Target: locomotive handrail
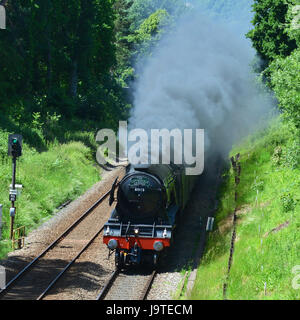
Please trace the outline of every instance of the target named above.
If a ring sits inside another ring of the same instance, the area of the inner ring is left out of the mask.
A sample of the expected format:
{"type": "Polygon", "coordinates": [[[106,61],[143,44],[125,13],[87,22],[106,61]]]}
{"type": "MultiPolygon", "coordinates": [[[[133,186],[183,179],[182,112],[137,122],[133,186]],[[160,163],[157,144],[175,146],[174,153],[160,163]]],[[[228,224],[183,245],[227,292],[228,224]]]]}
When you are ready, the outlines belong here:
{"type": "Polygon", "coordinates": [[[112,187],[110,191],[109,205],[111,206],[113,203],[115,199],[114,198],[114,194],[118,178],[118,176],[114,181],[112,185],[112,187]]]}
{"type": "Polygon", "coordinates": [[[152,236],[154,239],[155,231],[155,223],[154,221],[152,232],[152,236]]]}
{"type": "MultiPolygon", "coordinates": [[[[146,224],[142,224],[136,223],[132,224],[130,221],[130,227],[147,227],[149,228],[154,226],[152,225],[146,224]]],[[[155,227],[158,228],[167,228],[172,229],[172,225],[170,224],[164,224],[158,225],[160,224],[155,224],[155,227]]],[[[120,226],[120,223],[107,222],[106,225],[109,226],[120,226]]],[[[122,229],[127,226],[129,225],[125,223],[121,223],[122,225],[122,229]]]]}

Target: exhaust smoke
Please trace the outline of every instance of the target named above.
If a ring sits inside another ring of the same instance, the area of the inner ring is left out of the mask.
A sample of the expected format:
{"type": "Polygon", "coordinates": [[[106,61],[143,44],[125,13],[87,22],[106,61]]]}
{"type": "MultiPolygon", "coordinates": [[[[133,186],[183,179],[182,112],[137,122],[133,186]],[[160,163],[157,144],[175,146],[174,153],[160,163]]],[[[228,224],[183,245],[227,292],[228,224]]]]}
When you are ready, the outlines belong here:
{"type": "Polygon", "coordinates": [[[225,25],[219,22],[214,22],[198,13],[191,13],[180,21],[175,29],[162,39],[144,65],[143,70],[137,70],[139,77],[135,84],[134,99],[134,105],[129,122],[129,129],[142,128],[148,132],[152,129],[200,129],[205,129],[205,147],[206,155],[218,153],[226,157],[234,142],[238,141],[256,127],[259,122],[269,114],[273,104],[270,96],[257,87],[255,74],[252,73],[250,65],[253,57],[253,52],[248,43],[225,25]]]}

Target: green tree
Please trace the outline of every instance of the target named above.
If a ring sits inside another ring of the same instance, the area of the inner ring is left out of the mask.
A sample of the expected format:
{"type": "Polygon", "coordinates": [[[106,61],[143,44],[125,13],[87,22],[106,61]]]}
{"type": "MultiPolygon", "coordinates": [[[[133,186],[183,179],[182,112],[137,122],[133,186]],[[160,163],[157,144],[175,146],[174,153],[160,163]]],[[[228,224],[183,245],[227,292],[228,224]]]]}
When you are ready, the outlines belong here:
{"type": "Polygon", "coordinates": [[[116,58],[115,73],[118,80],[121,85],[125,87],[127,86],[127,80],[131,78],[133,72],[131,57],[133,46],[132,42],[128,41],[128,37],[131,33],[130,31],[130,27],[132,23],[129,16],[129,11],[133,3],[133,0],[116,0],[114,5],[115,17],[114,26],[115,38],[116,54],[116,58]]]}
{"type": "Polygon", "coordinates": [[[129,15],[131,20],[132,20],[131,29],[132,32],[136,31],[141,25],[149,16],[155,12],[160,9],[165,10],[174,17],[179,17],[186,8],[185,3],[186,5],[186,0],[135,0],[129,11],[129,15]]]}
{"type": "Polygon", "coordinates": [[[133,53],[136,65],[143,63],[143,59],[149,55],[151,55],[152,50],[158,43],[162,36],[166,32],[166,27],[171,25],[172,21],[172,18],[165,9],[158,9],[147,18],[144,21],[137,30],[133,34],[128,36],[129,41],[135,44],[135,50],[133,53]]]}
{"type": "Polygon", "coordinates": [[[167,12],[167,11],[163,9],[159,9],[148,17],[135,32],[133,35],[129,36],[130,41],[132,42],[139,43],[148,42],[152,40],[162,33],[162,28],[167,25],[168,25],[168,19],[170,16],[167,12]]]}
{"type": "Polygon", "coordinates": [[[300,130],[300,49],[298,48],[289,56],[285,58],[280,58],[276,60],[271,64],[269,68],[271,72],[271,83],[274,91],[279,102],[279,105],[283,112],[284,116],[288,119],[292,120],[296,127],[300,130]]]}
{"type": "MultiPolygon", "coordinates": [[[[110,94],[115,95],[116,86],[112,84],[112,69],[116,63],[114,23],[115,16],[113,6],[115,0],[71,0],[67,1],[55,0],[18,0],[8,2],[7,12],[8,16],[7,30],[0,33],[0,108],[8,114],[19,113],[23,119],[34,112],[40,112],[42,116],[46,116],[48,111],[55,112],[69,118],[74,115],[80,107],[79,96],[85,97],[99,94],[95,88],[113,88],[110,94]]],[[[94,111],[91,115],[86,108],[86,116],[96,117],[94,111]]]]}
{"type": "Polygon", "coordinates": [[[258,56],[263,59],[267,65],[279,56],[280,57],[287,57],[296,47],[296,43],[294,39],[290,39],[285,29],[286,17],[288,10],[288,5],[285,0],[254,0],[253,9],[255,13],[252,23],[254,27],[246,36],[252,40],[253,47],[256,49],[258,56]]]}
{"type": "Polygon", "coordinates": [[[298,47],[300,47],[300,0],[289,0],[289,8],[287,16],[287,29],[286,29],[291,39],[295,39],[296,42],[298,47]]]}
{"type": "Polygon", "coordinates": [[[118,65],[126,65],[128,62],[129,53],[132,48],[132,44],[128,42],[127,38],[130,33],[129,29],[132,22],[129,18],[129,10],[133,3],[133,0],[116,0],[114,7],[115,14],[114,29],[116,41],[116,49],[117,61],[118,65]]]}

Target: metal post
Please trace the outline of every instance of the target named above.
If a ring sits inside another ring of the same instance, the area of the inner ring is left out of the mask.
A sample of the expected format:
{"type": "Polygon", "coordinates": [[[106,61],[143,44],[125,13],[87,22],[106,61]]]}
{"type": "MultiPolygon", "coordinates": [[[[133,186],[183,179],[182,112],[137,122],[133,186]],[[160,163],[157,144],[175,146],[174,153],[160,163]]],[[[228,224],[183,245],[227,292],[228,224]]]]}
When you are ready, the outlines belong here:
{"type": "MultiPolygon", "coordinates": [[[[17,156],[13,155],[12,162],[13,166],[12,177],[12,188],[14,191],[15,187],[16,171],[16,157],[17,156]]],[[[13,237],[13,232],[14,220],[15,210],[14,212],[14,213],[10,215],[10,238],[12,241],[13,237]]],[[[11,201],[11,208],[13,208],[15,209],[15,201],[11,201]]]]}
{"type": "Polygon", "coordinates": [[[233,229],[231,241],[230,253],[228,263],[228,267],[227,272],[226,279],[223,286],[223,299],[226,300],[228,280],[229,280],[229,276],[233,258],[234,246],[236,238],[236,230],[237,210],[238,191],[237,189],[240,182],[241,166],[240,161],[239,163],[240,158],[240,154],[235,155],[237,156],[231,158],[231,161],[233,169],[235,176],[235,207],[233,215],[233,229]]]}
{"type": "Polygon", "coordinates": [[[0,241],[2,237],[2,217],[3,207],[1,203],[0,206],[0,241]]]}

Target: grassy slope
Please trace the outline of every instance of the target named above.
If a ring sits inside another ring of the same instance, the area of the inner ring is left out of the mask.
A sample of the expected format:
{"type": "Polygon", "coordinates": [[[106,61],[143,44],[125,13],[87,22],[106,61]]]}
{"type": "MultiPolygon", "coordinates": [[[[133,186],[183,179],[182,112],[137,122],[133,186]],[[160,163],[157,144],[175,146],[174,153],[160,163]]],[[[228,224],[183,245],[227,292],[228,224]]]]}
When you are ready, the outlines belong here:
{"type": "MultiPolygon", "coordinates": [[[[296,134],[290,129],[288,124],[282,124],[276,120],[269,129],[252,136],[241,145],[232,149],[232,155],[241,152],[241,181],[238,191],[239,195],[238,204],[237,239],[235,243],[235,247],[227,294],[227,299],[300,299],[300,290],[292,289],[292,281],[295,276],[292,272],[293,267],[300,264],[300,166],[292,169],[298,157],[299,162],[299,147],[295,146],[296,134]],[[289,222],[288,226],[276,232],[269,232],[285,222],[289,222]],[[282,152],[281,156],[274,155],[279,149],[280,145],[282,152]],[[264,289],[266,284],[266,296],[264,289]]],[[[234,209],[234,181],[232,168],[224,174],[224,181],[219,194],[220,204],[216,217],[215,230],[210,234],[205,254],[198,271],[197,278],[191,297],[193,299],[223,299],[223,285],[227,270],[232,229],[232,213],[234,209]]]]}
{"type": "MultiPolygon", "coordinates": [[[[99,169],[93,165],[95,161],[92,148],[86,146],[90,143],[83,143],[79,141],[70,141],[65,144],[60,144],[56,142],[47,145],[47,150],[41,153],[23,143],[23,156],[17,161],[17,183],[23,184],[24,188],[21,196],[17,201],[16,227],[25,225],[28,231],[35,228],[50,217],[58,206],[67,200],[74,199],[81,194],[100,179],[99,169]]],[[[10,203],[8,200],[8,192],[11,181],[11,160],[5,155],[0,161],[0,201],[3,205],[3,217],[2,240],[0,243],[0,259],[3,258],[10,248],[10,242],[6,241],[9,236],[9,211],[10,203]]],[[[0,131],[0,151],[6,152],[7,148],[7,132],[0,131]]],[[[91,140],[92,134],[81,132],[77,132],[82,139],[76,139],[76,133],[73,133],[74,140],[91,140]]]]}

